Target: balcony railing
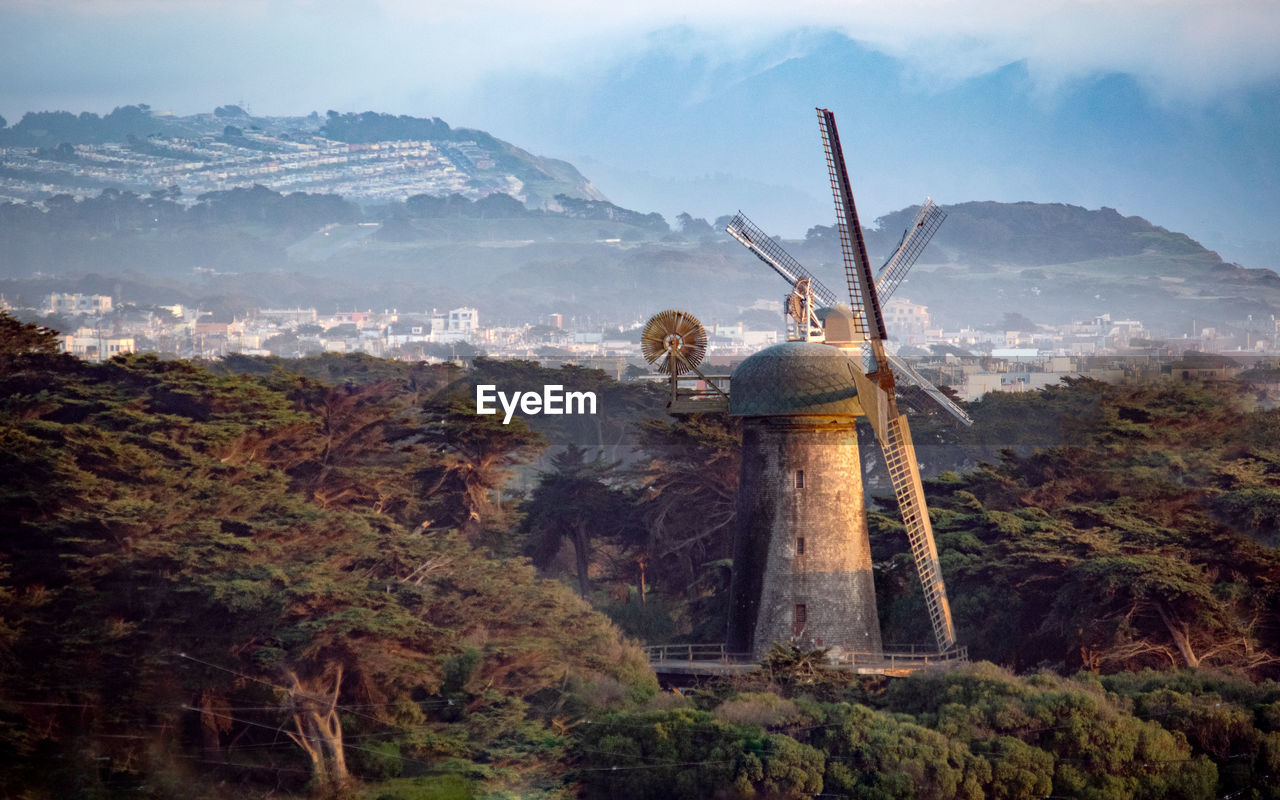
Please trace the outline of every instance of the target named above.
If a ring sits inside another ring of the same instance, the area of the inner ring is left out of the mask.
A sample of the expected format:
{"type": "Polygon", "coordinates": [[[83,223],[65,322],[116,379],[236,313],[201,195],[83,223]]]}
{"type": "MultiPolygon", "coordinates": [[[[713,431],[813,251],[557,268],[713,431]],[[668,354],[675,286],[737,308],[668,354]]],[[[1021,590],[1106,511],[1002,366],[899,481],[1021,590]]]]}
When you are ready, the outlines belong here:
{"type": "MultiPolygon", "coordinates": [[[[942,664],[956,665],[968,662],[967,648],[962,646],[942,652],[924,645],[888,645],[878,651],[836,651],[828,653],[828,665],[840,669],[853,669],[870,667],[888,670],[913,669],[942,664]]],[[[727,651],[725,644],[680,644],[651,645],[644,648],[651,664],[671,664],[678,663],[690,665],[705,664],[744,665],[759,664],[750,653],[735,653],[727,651]]]]}
{"type": "Polygon", "coordinates": [[[689,413],[724,412],[728,410],[729,376],[700,376],[695,374],[678,376],[670,385],[670,397],[667,409],[672,413],[689,413]]]}

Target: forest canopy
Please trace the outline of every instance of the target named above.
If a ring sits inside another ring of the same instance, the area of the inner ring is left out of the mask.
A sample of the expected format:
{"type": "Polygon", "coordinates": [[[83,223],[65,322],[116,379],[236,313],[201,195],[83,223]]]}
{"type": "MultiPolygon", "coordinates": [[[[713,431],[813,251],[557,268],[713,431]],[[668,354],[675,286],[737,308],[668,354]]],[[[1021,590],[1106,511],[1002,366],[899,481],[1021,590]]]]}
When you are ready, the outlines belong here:
{"type": "MultiPolygon", "coordinates": [[[[960,640],[977,663],[950,673],[868,681],[825,667],[821,652],[775,651],[761,672],[680,695],[662,691],[636,642],[722,642],[737,488],[738,429],[719,416],[666,417],[659,392],[590,370],[478,359],[469,370],[336,355],[294,360],[237,357],[209,365],[132,355],[94,366],[54,352],[52,332],[0,316],[0,794],[18,797],[125,797],[335,795],[378,797],[984,797],[1274,797],[1280,766],[1280,596],[1280,415],[1238,382],[1109,386],[1084,379],[1026,396],[992,395],[970,408],[977,425],[965,432],[920,416],[916,436],[948,470],[926,485],[960,640]],[[535,384],[551,380],[604,393],[617,419],[500,424],[467,406],[475,380],[535,384]]],[[[926,641],[927,623],[891,498],[877,497],[870,518],[882,621],[888,641],[926,641]]]]}

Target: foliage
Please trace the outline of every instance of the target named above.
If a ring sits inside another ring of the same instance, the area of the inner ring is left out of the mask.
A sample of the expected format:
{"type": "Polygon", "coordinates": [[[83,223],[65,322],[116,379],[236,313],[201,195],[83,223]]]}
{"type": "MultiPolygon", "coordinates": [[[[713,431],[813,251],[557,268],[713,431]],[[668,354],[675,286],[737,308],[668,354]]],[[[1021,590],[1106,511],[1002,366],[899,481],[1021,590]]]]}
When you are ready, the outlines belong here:
{"type": "Polygon", "coordinates": [[[338,789],[353,776],[388,776],[403,765],[451,758],[521,765],[554,784],[563,770],[558,714],[644,699],[655,687],[641,654],[565,586],[538,579],[526,563],[493,560],[450,531],[407,528],[395,519],[409,508],[381,507],[359,487],[375,485],[408,407],[381,383],[333,387],[272,373],[264,379],[216,375],[195,365],[134,356],[95,366],[57,356],[31,356],[1,378],[0,438],[4,441],[0,498],[0,676],[6,689],[0,707],[0,770],[43,792],[74,785],[109,793],[111,781],[139,782],[181,763],[302,788],[297,777],[311,774],[316,790],[338,789]],[[109,780],[98,767],[106,760],[115,767],[109,780]]]}
{"type": "Polygon", "coordinates": [[[770,679],[781,686],[793,686],[814,683],[823,680],[832,680],[837,673],[829,668],[827,660],[829,648],[806,649],[795,643],[776,642],[762,660],[762,671],[769,675],[770,679]]]}
{"type": "Polygon", "coordinates": [[[889,690],[868,694],[856,686],[834,687],[850,696],[815,699],[818,684],[793,685],[781,695],[764,692],[741,693],[729,686],[699,700],[702,711],[691,708],[612,714],[583,731],[583,780],[590,796],[662,797],[673,790],[680,796],[750,797],[820,785],[823,794],[863,798],[1035,798],[1054,796],[1098,798],[1212,798],[1243,790],[1272,798],[1273,735],[1263,718],[1277,687],[1197,673],[1147,673],[1100,682],[1089,674],[1069,679],[1044,673],[1020,678],[987,663],[947,672],[923,673],[888,683],[889,690]],[[744,750],[761,758],[764,774],[785,772],[793,781],[782,788],[757,784],[744,750]],[[1182,719],[1168,712],[1170,702],[1180,708],[1209,710],[1224,723],[1194,732],[1195,715],[1182,719]],[[1200,745],[1201,738],[1213,743],[1217,752],[1200,745]]]}
{"type": "Polygon", "coordinates": [[[24,323],[14,318],[6,310],[0,310],[0,372],[9,370],[22,356],[33,353],[44,354],[55,354],[61,350],[57,332],[33,323],[24,323]]]}
{"type": "MultiPolygon", "coordinates": [[[[1145,722],[1129,714],[1123,704],[1106,696],[1096,685],[1043,674],[1022,679],[981,663],[965,671],[915,676],[892,686],[884,700],[889,709],[908,712],[930,728],[967,743],[976,752],[1010,759],[1029,774],[1051,774],[1044,767],[1052,764],[1053,793],[1103,797],[1169,797],[1180,791],[1184,797],[1212,797],[1217,773],[1207,757],[1194,755],[1183,738],[1152,722],[1145,722]]],[[[1042,791],[1044,785],[1029,781],[1028,791],[1042,791]]],[[[1000,771],[1008,774],[1016,768],[1007,763],[1000,771]]]]}
{"type": "Polygon", "coordinates": [[[619,207],[607,201],[582,199],[560,194],[554,197],[565,215],[576,218],[587,219],[617,221],[646,230],[659,233],[667,233],[670,229],[664,218],[656,212],[646,214],[619,207]]]}
{"type": "Polygon", "coordinates": [[[503,539],[514,528],[516,500],[503,497],[503,487],[515,466],[528,462],[542,448],[542,439],[518,418],[505,425],[497,415],[477,416],[472,398],[454,394],[433,398],[426,405],[425,426],[418,432],[423,445],[432,451],[433,459],[419,477],[432,500],[426,504],[429,518],[423,525],[459,529],[475,541],[484,540],[501,549],[511,545],[503,539]]]}
{"type": "Polygon", "coordinates": [[[768,797],[785,798],[809,797],[823,790],[821,753],[788,737],[774,735],[720,721],[710,713],[686,708],[663,712],[607,716],[588,725],[581,738],[582,766],[579,771],[588,797],[631,798],[669,797],[690,800],[711,797],[753,797],[758,793],[768,797]]]}
{"type": "Polygon", "coordinates": [[[424,140],[453,138],[450,126],[438,118],[425,119],[371,112],[342,114],[331,110],[327,114],[322,133],[326,138],[355,143],[395,140],[424,140]]]}
{"type": "Polygon", "coordinates": [[[990,765],[969,751],[966,746],[930,729],[858,706],[839,705],[830,710],[816,742],[829,759],[824,785],[829,790],[860,798],[981,798],[983,785],[991,782],[990,765]]]}
{"type": "Polygon", "coordinates": [[[367,786],[364,795],[369,800],[473,800],[477,795],[472,783],[464,776],[454,773],[445,774],[383,782],[367,786]]]}
{"type": "MultiPolygon", "coordinates": [[[[387,797],[441,794],[736,797],[1151,797],[1277,796],[1271,776],[1280,772],[1280,691],[1274,682],[1280,556],[1269,546],[1280,479],[1280,413],[1250,407],[1230,385],[1113,386],[1078,380],[1035,396],[984,399],[958,452],[1004,453],[964,474],[947,473],[926,485],[955,618],[969,652],[1033,674],[1020,677],[992,664],[869,682],[823,665],[823,652],[778,647],[760,674],[700,693],[693,702],[661,695],[642,654],[567,586],[537,576],[558,571],[557,553],[569,542],[579,590],[645,629],[718,642],[735,507],[738,439],[730,420],[696,416],[623,428],[530,427],[473,414],[473,382],[552,382],[611,393],[631,422],[656,414],[650,389],[614,384],[598,371],[480,360],[467,382],[454,369],[330,355],[296,361],[239,357],[212,368],[133,355],[94,366],[52,352],[50,333],[16,323],[0,396],[0,774],[32,796],[117,796],[144,782],[161,798],[228,781],[269,791],[345,791],[360,781],[387,797]],[[550,437],[561,440],[527,496],[510,485],[550,437]],[[642,447],[625,468],[597,454],[629,435],[642,447]]],[[[896,519],[872,512],[873,550],[891,634],[924,617],[896,519]]]]}
{"type": "Polygon", "coordinates": [[[65,111],[26,112],[19,122],[8,128],[0,125],[0,142],[6,145],[32,145],[62,143],[80,144],[124,140],[129,133],[144,137],[164,127],[164,122],[151,116],[150,107],[145,104],[120,106],[104,116],[89,112],[75,114],[65,111]]]}
{"type": "MultiPolygon", "coordinates": [[[[1271,674],[1280,650],[1280,555],[1257,542],[1269,537],[1267,509],[1280,484],[1280,438],[1274,433],[1273,412],[1248,409],[1233,385],[1186,383],[1108,386],[1094,381],[1073,381],[1035,396],[984,400],[977,408],[976,442],[1008,441],[1000,460],[963,475],[945,474],[927,487],[943,564],[961,637],[976,655],[1020,668],[1043,665],[1108,671],[1127,668],[1217,665],[1271,674]],[[1019,443],[1037,440],[1051,443],[1036,451],[1019,443]]],[[[872,529],[892,534],[896,524],[882,517],[872,529]]]]}
{"type": "MultiPolygon", "coordinates": [[[[584,597],[589,594],[592,551],[603,540],[619,538],[627,522],[628,498],[617,485],[613,474],[617,465],[604,462],[600,454],[588,462],[585,450],[572,444],[551,458],[552,472],[544,473],[529,499],[521,508],[525,515],[521,528],[530,539],[526,547],[535,564],[546,569],[559,551],[562,541],[566,540],[573,546],[579,591],[584,597]]],[[[644,591],[644,578],[642,573],[640,590],[644,591]]]]}
{"type": "Polygon", "coordinates": [[[686,586],[692,587],[702,564],[732,556],[732,530],[735,517],[739,462],[739,432],[735,421],[706,415],[690,415],[671,421],[647,420],[638,427],[639,442],[648,460],[639,467],[638,481],[642,492],[638,510],[643,520],[646,539],[642,544],[656,562],[668,562],[663,572],[686,586]]]}
{"type": "Polygon", "coordinates": [[[187,212],[191,222],[206,225],[255,223],[276,227],[312,230],[322,225],[333,223],[353,223],[363,218],[359,207],[337,195],[296,192],[285,195],[260,185],[250,187],[203,193],[198,198],[199,202],[187,212]]]}

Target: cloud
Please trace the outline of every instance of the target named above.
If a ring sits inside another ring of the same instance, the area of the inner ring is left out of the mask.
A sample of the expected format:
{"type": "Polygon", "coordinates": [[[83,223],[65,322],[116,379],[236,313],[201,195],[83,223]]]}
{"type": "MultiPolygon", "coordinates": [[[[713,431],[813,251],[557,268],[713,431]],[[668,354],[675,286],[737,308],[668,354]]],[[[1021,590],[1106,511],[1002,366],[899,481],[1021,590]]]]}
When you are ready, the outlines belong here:
{"type": "Polygon", "coordinates": [[[957,0],[799,0],[739,0],[735,2],[690,3],[686,0],[625,0],[604,5],[568,0],[544,0],[536,5],[510,0],[487,0],[428,10],[410,0],[375,0],[385,18],[433,25],[453,42],[477,41],[491,45],[487,56],[494,68],[517,67],[555,72],[608,56],[627,57],[646,45],[646,36],[669,27],[686,27],[701,34],[700,53],[709,58],[733,59],[784,32],[802,29],[838,31],[867,46],[901,60],[923,76],[958,82],[1022,60],[1035,80],[1046,88],[1090,74],[1130,73],[1166,96],[1186,95],[1198,99],[1219,92],[1250,86],[1280,75],[1280,4],[1272,0],[957,0]]]}
{"type": "MultiPolygon", "coordinates": [[[[728,115],[740,131],[755,125],[732,104],[740,88],[772,87],[774,109],[818,85],[833,53],[849,74],[829,81],[849,98],[871,96],[902,111],[905,98],[946,97],[949,88],[984,85],[973,79],[1017,62],[1015,93],[1039,90],[1042,111],[1069,107],[1080,94],[1055,91],[1100,74],[1125,73],[1167,104],[1191,106],[1194,116],[1253,105],[1257,92],[1242,91],[1280,76],[1280,1],[1272,0],[1107,0],[1018,1],[868,0],[739,0],[732,4],[621,0],[599,6],[571,0],[480,0],[447,4],[400,0],[39,0],[0,0],[0,72],[15,78],[0,86],[0,112],[12,122],[32,110],[107,111],[135,101],[184,115],[232,102],[271,115],[373,110],[444,118],[456,126],[484,128],[542,153],[628,160],[648,158],[660,145],[670,174],[695,168],[669,142],[695,139],[707,130],[700,114],[728,115]],[[801,60],[758,81],[749,80],[791,59],[801,60]],[[866,58],[869,48],[888,57],[866,58]],[[863,46],[847,47],[845,35],[863,46]]],[[[762,140],[785,142],[808,117],[801,113],[754,135],[762,140]]],[[[711,167],[733,170],[725,155],[711,167]]],[[[962,107],[950,109],[956,119],[970,119],[962,107]]],[[[709,158],[697,153],[697,169],[709,158]]]]}
{"type": "Polygon", "coordinates": [[[922,79],[959,82],[1020,60],[1043,89],[1083,76],[1115,72],[1133,75],[1165,97],[1185,96],[1195,100],[1253,85],[1280,74],[1280,4],[1272,0],[792,0],[744,0],[692,3],[687,0],[619,0],[606,4],[573,0],[472,0],[466,3],[423,3],[418,0],[212,0],[0,0],[0,15],[48,23],[125,21],[138,26],[186,15],[269,30],[271,37],[249,38],[248,46],[265,47],[300,24],[305,30],[325,29],[324,38],[347,46],[352,57],[391,69],[449,70],[454,84],[472,84],[491,75],[517,70],[539,75],[570,75],[634,57],[655,46],[653,33],[678,27],[692,31],[684,56],[722,63],[741,59],[788,32],[833,30],[902,61],[922,79]]]}

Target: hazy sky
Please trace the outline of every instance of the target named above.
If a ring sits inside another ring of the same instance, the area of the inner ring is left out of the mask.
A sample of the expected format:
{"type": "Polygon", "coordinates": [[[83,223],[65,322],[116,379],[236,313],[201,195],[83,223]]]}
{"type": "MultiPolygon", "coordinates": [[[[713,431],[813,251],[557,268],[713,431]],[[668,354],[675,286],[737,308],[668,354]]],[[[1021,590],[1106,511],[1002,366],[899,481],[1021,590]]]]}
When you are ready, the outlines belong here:
{"type": "Polygon", "coordinates": [[[1280,154],[1280,5],[1276,0],[974,0],[676,2],[671,0],[605,3],[492,0],[461,2],[248,0],[0,0],[0,112],[13,124],[28,110],[109,111],[117,105],[140,102],[184,114],[238,102],[263,115],[369,110],[440,117],[455,126],[480,127],[539,154],[571,159],[615,202],[672,216],[683,209],[709,218],[741,208],[767,228],[792,236],[832,217],[812,108],[826,105],[837,113],[864,220],[932,195],[943,203],[977,199],[1057,201],[1113,207],[1186,232],[1254,266],[1279,267],[1280,243],[1280,154]]]}

